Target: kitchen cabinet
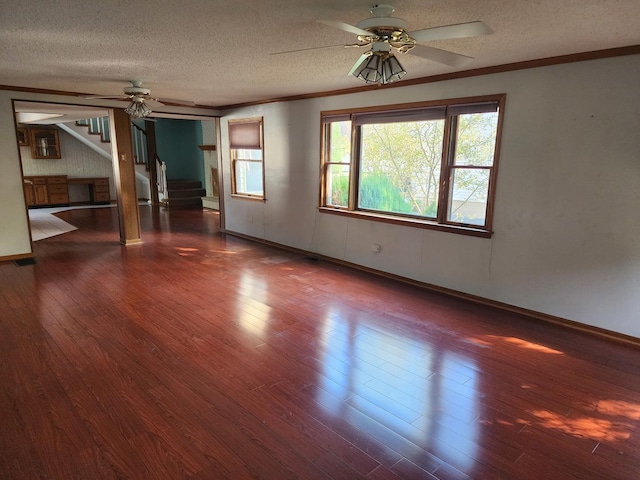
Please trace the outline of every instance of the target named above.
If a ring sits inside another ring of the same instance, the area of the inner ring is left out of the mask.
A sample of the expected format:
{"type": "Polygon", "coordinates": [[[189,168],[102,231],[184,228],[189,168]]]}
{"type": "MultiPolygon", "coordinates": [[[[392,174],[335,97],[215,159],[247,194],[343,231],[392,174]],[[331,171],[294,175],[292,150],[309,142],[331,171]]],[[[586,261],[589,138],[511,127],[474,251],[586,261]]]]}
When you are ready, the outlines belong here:
{"type": "Polygon", "coordinates": [[[29,129],[31,152],[33,159],[61,159],[58,131],[56,128],[36,128],[32,127],[29,129]]]}

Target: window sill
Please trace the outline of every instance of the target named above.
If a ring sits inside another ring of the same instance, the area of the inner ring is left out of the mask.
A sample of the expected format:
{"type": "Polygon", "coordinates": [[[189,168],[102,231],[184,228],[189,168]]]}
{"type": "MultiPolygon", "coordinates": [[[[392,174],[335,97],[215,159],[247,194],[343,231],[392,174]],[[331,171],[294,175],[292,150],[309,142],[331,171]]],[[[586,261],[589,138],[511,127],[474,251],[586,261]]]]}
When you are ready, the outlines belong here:
{"type": "Polygon", "coordinates": [[[241,194],[235,193],[230,195],[233,198],[242,199],[255,201],[266,202],[266,198],[262,196],[253,195],[247,194],[241,194]]]}
{"type": "Polygon", "coordinates": [[[344,209],[329,207],[319,207],[320,213],[325,213],[362,219],[411,227],[445,232],[483,238],[491,238],[493,232],[479,228],[475,228],[464,226],[441,224],[431,221],[412,218],[408,218],[363,211],[351,211],[344,209]]]}

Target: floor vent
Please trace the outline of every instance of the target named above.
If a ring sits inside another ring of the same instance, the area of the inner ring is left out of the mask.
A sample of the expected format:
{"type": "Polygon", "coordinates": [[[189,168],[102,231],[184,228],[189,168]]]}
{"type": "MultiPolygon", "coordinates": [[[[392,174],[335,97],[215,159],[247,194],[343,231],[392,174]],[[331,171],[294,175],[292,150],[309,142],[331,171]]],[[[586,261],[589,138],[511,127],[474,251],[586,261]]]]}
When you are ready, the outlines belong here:
{"type": "Polygon", "coordinates": [[[34,265],[37,263],[35,259],[36,258],[30,257],[32,258],[27,258],[15,260],[14,263],[18,266],[23,266],[34,265]]]}

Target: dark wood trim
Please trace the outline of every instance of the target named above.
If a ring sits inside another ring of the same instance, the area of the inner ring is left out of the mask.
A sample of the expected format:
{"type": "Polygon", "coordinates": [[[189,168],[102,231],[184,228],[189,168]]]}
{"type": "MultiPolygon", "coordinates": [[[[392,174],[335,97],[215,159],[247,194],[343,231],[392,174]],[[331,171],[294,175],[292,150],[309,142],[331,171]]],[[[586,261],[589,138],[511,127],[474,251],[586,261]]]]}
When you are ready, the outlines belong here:
{"type": "MultiPolygon", "coordinates": [[[[95,93],[85,93],[41,88],[10,85],[0,85],[0,90],[1,90],[50,95],[58,95],[75,97],[84,99],[91,96],[95,95],[95,93]]],[[[202,109],[217,109],[217,107],[213,107],[209,105],[196,104],[192,105],[187,105],[165,101],[164,104],[168,106],[202,109]]],[[[27,101],[34,101],[46,103],[62,103],[60,102],[41,100],[24,100],[27,101]]],[[[169,113],[177,115],[181,115],[179,113],[167,112],[158,112],[161,113],[169,113]]],[[[78,105],[81,106],[95,107],[97,105],[78,105]]],[[[120,101],[124,102],[125,100],[112,99],[112,101],[120,101]]],[[[187,116],[192,114],[183,114],[187,116]]],[[[103,107],[106,108],[114,108],[112,107],[103,107]]]]}
{"type": "Polygon", "coordinates": [[[352,121],[351,124],[351,149],[349,179],[349,183],[347,212],[351,213],[357,210],[359,199],[359,191],[358,189],[360,176],[361,132],[361,128],[352,121]]]}
{"type": "Polygon", "coordinates": [[[205,151],[215,151],[216,149],[216,145],[198,145],[198,148],[204,152],[205,151]]]}
{"type": "MultiPolygon", "coordinates": [[[[93,95],[89,93],[83,93],[60,90],[47,89],[30,87],[19,86],[5,85],[0,85],[0,90],[15,91],[19,92],[32,93],[44,94],[51,95],[60,95],[78,97],[83,97],[93,95]]],[[[48,102],[45,103],[56,103],[54,102],[48,102]]]]}
{"type": "Polygon", "coordinates": [[[361,86],[314,93],[280,97],[258,101],[213,107],[221,110],[247,107],[272,103],[293,101],[342,95],[358,93],[391,88],[396,88],[470,77],[501,73],[512,71],[586,61],[640,54],[640,45],[629,46],[586,52],[570,54],[485,67],[469,70],[465,70],[401,81],[383,85],[365,85],[361,86]]]}
{"type": "Polygon", "coordinates": [[[571,330],[578,331],[603,339],[632,346],[640,349],[640,338],[635,337],[606,329],[581,323],[576,321],[532,310],[498,301],[416,280],[327,256],[248,235],[233,231],[220,229],[220,234],[229,235],[270,246],[318,260],[322,260],[392,280],[415,286],[420,288],[469,301],[473,303],[484,305],[519,314],[537,320],[557,325],[571,330]]]}
{"type": "Polygon", "coordinates": [[[387,215],[380,213],[372,212],[361,210],[348,210],[344,208],[332,207],[319,207],[320,213],[325,213],[356,218],[358,219],[374,221],[416,228],[439,231],[483,238],[491,238],[493,231],[476,229],[469,227],[452,224],[442,224],[427,220],[422,220],[412,217],[404,217],[397,214],[391,214],[387,215]]]}
{"type": "Polygon", "coordinates": [[[347,114],[353,114],[374,113],[390,111],[396,111],[435,107],[449,107],[453,105],[472,103],[483,103],[496,102],[503,110],[506,97],[506,93],[497,93],[495,94],[490,94],[452,98],[440,99],[416,102],[386,104],[380,105],[334,110],[325,110],[321,111],[321,118],[347,114]]]}
{"type": "Polygon", "coordinates": [[[438,187],[438,202],[436,216],[436,220],[438,224],[445,224],[446,219],[449,206],[448,202],[451,179],[451,174],[449,168],[451,160],[455,153],[457,122],[457,118],[446,115],[445,120],[440,169],[441,169],[440,180],[438,187]]]}
{"type": "Polygon", "coordinates": [[[12,262],[18,260],[33,258],[35,258],[35,254],[33,253],[26,253],[24,254],[17,254],[5,256],[0,256],[0,264],[12,262]]]}
{"type": "Polygon", "coordinates": [[[501,149],[501,141],[502,137],[505,113],[506,93],[502,98],[498,100],[498,112],[499,110],[498,122],[496,132],[496,139],[500,140],[495,143],[494,159],[490,176],[488,188],[492,195],[488,195],[485,216],[485,223],[491,230],[493,227],[493,222],[495,201],[497,188],[498,168],[499,168],[501,149]]]}
{"type": "Polygon", "coordinates": [[[323,123],[322,118],[322,114],[320,114],[320,154],[319,169],[320,185],[318,199],[318,206],[326,205],[326,197],[327,181],[329,164],[326,160],[330,154],[331,148],[327,143],[330,139],[330,135],[328,135],[327,130],[329,128],[328,124],[323,123]]]}
{"type": "Polygon", "coordinates": [[[233,198],[262,202],[266,202],[266,198],[262,196],[253,195],[236,193],[233,193],[230,195],[232,199],[233,198]]]}

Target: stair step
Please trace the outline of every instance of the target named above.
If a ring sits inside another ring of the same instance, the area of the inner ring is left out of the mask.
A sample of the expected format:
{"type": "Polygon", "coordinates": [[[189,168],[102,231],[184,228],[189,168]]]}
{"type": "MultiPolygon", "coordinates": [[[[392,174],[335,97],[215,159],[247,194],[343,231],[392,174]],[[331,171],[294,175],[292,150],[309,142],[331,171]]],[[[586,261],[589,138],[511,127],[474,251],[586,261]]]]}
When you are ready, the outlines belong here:
{"type": "Polygon", "coordinates": [[[206,190],[202,188],[186,189],[181,189],[175,190],[170,187],[168,189],[168,196],[170,199],[179,198],[187,198],[191,197],[198,198],[202,197],[206,195],[206,190]]]}
{"type": "Polygon", "coordinates": [[[187,198],[170,198],[168,202],[168,207],[171,208],[177,207],[180,208],[202,208],[202,201],[200,197],[191,197],[187,198]]]}
{"type": "Polygon", "coordinates": [[[185,208],[202,209],[202,197],[206,196],[206,191],[202,186],[202,182],[197,180],[179,179],[167,180],[167,186],[168,208],[185,208]]]}
{"type": "Polygon", "coordinates": [[[168,180],[167,183],[168,190],[176,190],[193,189],[197,189],[202,188],[202,182],[195,180],[176,179],[178,180],[168,180]]]}

